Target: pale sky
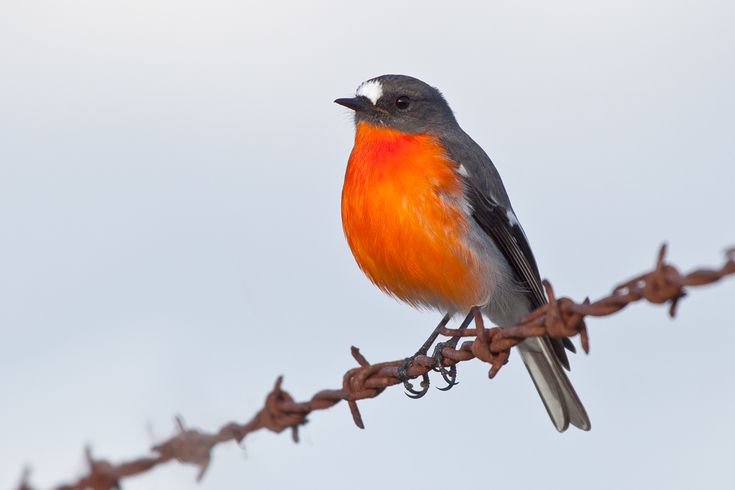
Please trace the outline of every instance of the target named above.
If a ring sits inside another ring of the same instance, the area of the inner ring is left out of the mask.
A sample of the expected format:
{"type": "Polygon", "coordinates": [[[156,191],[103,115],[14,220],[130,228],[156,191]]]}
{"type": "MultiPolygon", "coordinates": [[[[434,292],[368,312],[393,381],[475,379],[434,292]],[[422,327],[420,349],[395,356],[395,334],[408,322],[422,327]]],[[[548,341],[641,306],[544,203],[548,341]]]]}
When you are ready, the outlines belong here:
{"type": "MultiPolygon", "coordinates": [[[[33,482],[43,488],[72,480],[83,471],[83,446],[114,460],[142,455],[152,444],[171,434],[178,413],[192,426],[211,431],[232,420],[246,421],[258,410],[277,375],[285,374],[285,387],[300,401],[321,389],[339,387],[354,344],[372,361],[395,360],[415,351],[442,314],[413,310],[376,290],[356,267],[342,234],[339,211],[341,184],[353,136],[351,113],[331,101],[352,94],[361,81],[387,72],[414,75],[442,89],[462,126],[495,160],[544,275],[562,295],[599,297],[621,281],[651,266],[660,242],[670,242],[671,260],[685,269],[722,263],[722,249],[735,243],[733,183],[735,179],[735,5],[726,1],[390,2],[292,2],[131,0],[127,2],[2,0],[0,12],[0,488],[13,488],[25,464],[33,465],[33,482]]],[[[128,490],[263,488],[345,489],[548,488],[727,488],[735,446],[734,328],[731,312],[735,281],[690,292],[673,322],[663,307],[635,306],[614,317],[589,321],[592,354],[573,356],[571,377],[592,419],[592,432],[555,432],[517,355],[492,382],[486,379],[487,366],[477,361],[460,365],[460,385],[446,394],[435,390],[419,401],[409,400],[398,387],[360,404],[367,429],[354,428],[346,404],[312,415],[298,446],[288,436],[265,433],[216,449],[204,482],[195,484],[196,468],[171,464],[122,484],[128,490]]]]}

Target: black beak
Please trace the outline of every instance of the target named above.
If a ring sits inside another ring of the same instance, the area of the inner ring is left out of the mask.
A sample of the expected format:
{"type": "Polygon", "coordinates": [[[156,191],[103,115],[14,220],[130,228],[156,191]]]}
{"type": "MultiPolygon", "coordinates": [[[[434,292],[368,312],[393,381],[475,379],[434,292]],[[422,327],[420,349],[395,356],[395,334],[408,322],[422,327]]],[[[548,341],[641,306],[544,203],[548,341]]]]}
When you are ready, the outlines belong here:
{"type": "Polygon", "coordinates": [[[333,101],[338,104],[346,107],[356,111],[363,111],[367,108],[364,99],[360,97],[354,98],[340,98],[333,101]]]}

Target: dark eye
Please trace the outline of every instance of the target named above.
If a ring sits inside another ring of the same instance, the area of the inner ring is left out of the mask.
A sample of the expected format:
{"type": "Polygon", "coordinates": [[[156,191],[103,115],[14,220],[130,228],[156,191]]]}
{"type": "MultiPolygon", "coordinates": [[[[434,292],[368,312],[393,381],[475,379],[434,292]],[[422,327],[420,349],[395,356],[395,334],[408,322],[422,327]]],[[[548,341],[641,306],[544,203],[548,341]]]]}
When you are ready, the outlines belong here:
{"type": "Polygon", "coordinates": [[[399,109],[404,110],[408,108],[410,104],[410,98],[407,96],[403,95],[403,96],[398,97],[395,102],[396,107],[399,109]]]}

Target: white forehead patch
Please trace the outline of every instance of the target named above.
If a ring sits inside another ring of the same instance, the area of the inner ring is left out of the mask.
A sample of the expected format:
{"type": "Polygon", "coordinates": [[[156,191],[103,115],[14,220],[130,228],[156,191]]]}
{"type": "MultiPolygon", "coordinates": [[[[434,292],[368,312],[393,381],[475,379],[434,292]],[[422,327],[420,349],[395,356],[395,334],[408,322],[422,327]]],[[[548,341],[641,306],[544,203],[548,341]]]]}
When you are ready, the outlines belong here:
{"type": "Polygon", "coordinates": [[[357,88],[356,95],[366,97],[371,101],[374,106],[377,102],[383,94],[383,89],[382,85],[379,81],[375,80],[371,80],[364,82],[357,88]]]}

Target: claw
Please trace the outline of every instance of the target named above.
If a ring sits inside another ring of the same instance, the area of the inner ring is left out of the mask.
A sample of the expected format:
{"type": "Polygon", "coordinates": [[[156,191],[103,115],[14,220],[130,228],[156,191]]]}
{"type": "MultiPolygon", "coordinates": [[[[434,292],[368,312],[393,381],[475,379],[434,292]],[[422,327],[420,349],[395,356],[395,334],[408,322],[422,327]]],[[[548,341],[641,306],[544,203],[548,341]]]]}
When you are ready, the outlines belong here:
{"type": "Polygon", "coordinates": [[[459,384],[456,380],[457,374],[457,370],[456,365],[452,365],[447,369],[443,367],[437,369],[440,374],[444,380],[447,384],[445,387],[436,387],[441,391],[447,391],[451,389],[455,385],[459,384]]]}
{"type": "Polygon", "coordinates": [[[398,366],[397,373],[397,379],[405,384],[409,379],[407,374],[407,370],[411,363],[413,359],[413,357],[407,358],[398,366]]]}
{"type": "Polygon", "coordinates": [[[407,370],[415,356],[414,357],[406,358],[402,364],[398,367],[397,376],[398,379],[403,382],[404,388],[406,390],[406,394],[409,398],[416,399],[423,397],[428,392],[430,383],[428,373],[424,373],[421,378],[420,389],[414,389],[414,387],[407,375],[407,370]]]}
{"type": "Polygon", "coordinates": [[[420,384],[421,388],[420,390],[413,389],[413,385],[408,379],[403,382],[405,390],[407,391],[406,394],[409,398],[418,399],[424,396],[428,392],[430,384],[428,373],[424,373],[420,384]]]}
{"type": "Polygon", "coordinates": [[[454,347],[455,341],[454,339],[450,341],[437,344],[433,353],[432,356],[435,362],[435,366],[433,370],[440,373],[442,377],[447,384],[445,387],[438,387],[436,388],[442,391],[448,391],[459,382],[456,381],[457,373],[456,365],[453,364],[447,368],[443,364],[443,360],[442,349],[446,346],[454,347]]]}

